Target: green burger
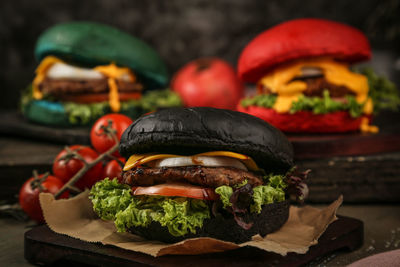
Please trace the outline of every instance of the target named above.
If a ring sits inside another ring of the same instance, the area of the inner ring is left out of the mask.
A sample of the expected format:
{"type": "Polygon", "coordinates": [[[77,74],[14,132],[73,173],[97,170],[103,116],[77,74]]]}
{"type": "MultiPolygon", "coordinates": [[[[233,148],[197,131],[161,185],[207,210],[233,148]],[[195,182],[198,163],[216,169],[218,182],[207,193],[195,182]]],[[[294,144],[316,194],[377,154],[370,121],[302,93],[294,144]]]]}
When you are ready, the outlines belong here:
{"type": "Polygon", "coordinates": [[[117,179],[106,179],[95,184],[92,188],[90,194],[94,210],[102,219],[113,221],[119,232],[128,232],[149,239],[170,243],[196,237],[209,237],[237,243],[249,241],[256,234],[263,236],[279,229],[288,220],[290,196],[294,196],[299,200],[303,200],[308,190],[304,182],[307,172],[301,173],[293,169],[293,153],[291,144],[281,132],[259,118],[239,112],[212,108],[199,107],[197,108],[171,108],[158,111],[141,117],[128,127],[121,139],[119,150],[121,155],[127,158],[123,174],[123,182],[119,183],[117,179]]]}
{"type": "Polygon", "coordinates": [[[169,90],[157,90],[166,86],[168,82],[168,76],[165,64],[154,50],[144,42],[128,34],[110,26],[91,22],[70,22],[56,25],[48,29],[39,37],[35,49],[35,56],[40,63],[36,70],[35,78],[22,97],[22,112],[27,119],[34,122],[48,125],[59,126],[84,125],[92,122],[99,117],[109,112],[119,112],[134,118],[156,109],[181,105],[180,98],[169,90]]]}

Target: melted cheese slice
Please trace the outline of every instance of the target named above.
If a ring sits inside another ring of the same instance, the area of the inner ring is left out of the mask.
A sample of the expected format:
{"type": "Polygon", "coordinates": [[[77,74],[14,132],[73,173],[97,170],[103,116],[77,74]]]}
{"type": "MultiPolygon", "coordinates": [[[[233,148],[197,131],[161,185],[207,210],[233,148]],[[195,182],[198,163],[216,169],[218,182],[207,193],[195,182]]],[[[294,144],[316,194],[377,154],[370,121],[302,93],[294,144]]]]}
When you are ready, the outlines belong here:
{"type": "Polygon", "coordinates": [[[113,62],[112,64],[104,66],[99,66],[93,69],[102,73],[106,76],[108,77],[108,84],[110,89],[109,94],[109,103],[112,111],[117,113],[120,109],[121,104],[120,104],[118,92],[118,88],[115,80],[126,75],[128,75],[132,78],[130,82],[134,82],[135,78],[135,77],[129,68],[121,68],[117,67],[113,62]]]}
{"type": "Polygon", "coordinates": [[[369,123],[369,119],[365,117],[363,117],[361,122],[360,127],[361,132],[368,133],[377,133],[379,132],[379,128],[377,126],[371,125],[369,123]]]}
{"type": "Polygon", "coordinates": [[[36,76],[33,82],[33,95],[34,99],[42,99],[43,95],[39,89],[39,84],[50,74],[49,78],[52,75],[60,76],[59,70],[60,66],[64,65],[63,68],[68,70],[70,76],[74,76],[70,79],[76,79],[75,75],[89,75],[90,73],[90,77],[99,78],[92,73],[95,72],[105,76],[108,80],[108,85],[110,89],[109,94],[109,104],[113,112],[119,112],[121,105],[119,100],[118,87],[116,81],[118,79],[123,80],[129,82],[135,82],[136,78],[135,76],[129,68],[122,67],[118,67],[113,63],[108,65],[98,66],[92,69],[86,69],[78,68],[71,66],[67,64],[61,60],[53,56],[46,56],[39,65],[36,70],[36,76]],[[56,69],[52,69],[53,67],[57,67],[56,69]]]}
{"type": "Polygon", "coordinates": [[[47,56],[47,57],[43,59],[37,68],[35,72],[36,72],[36,76],[33,81],[32,86],[33,84],[33,98],[36,99],[40,99],[44,98],[42,93],[39,89],[39,84],[42,83],[46,76],[48,71],[55,63],[59,63],[63,61],[53,56],[47,56]]]}
{"type": "MultiPolygon", "coordinates": [[[[211,151],[190,156],[193,162],[196,162],[196,157],[207,157],[205,156],[213,157],[215,156],[226,157],[240,160],[247,168],[247,169],[255,171],[260,170],[254,160],[249,157],[245,155],[233,152],[227,151],[211,151]]],[[[171,154],[133,154],[127,161],[123,169],[125,171],[129,170],[143,164],[149,163],[153,161],[163,159],[169,158],[188,157],[186,156],[177,155],[171,154]]]]}
{"type": "MultiPolygon", "coordinates": [[[[291,103],[299,98],[307,87],[305,82],[297,80],[291,81],[296,77],[302,77],[302,70],[313,68],[317,68],[320,69],[323,75],[328,82],[340,86],[345,86],[355,93],[357,102],[362,103],[368,101],[368,90],[369,90],[367,78],[363,75],[351,72],[346,64],[337,62],[333,60],[324,58],[313,59],[298,61],[291,64],[285,65],[276,69],[272,72],[262,78],[259,83],[270,89],[272,93],[276,94],[278,96],[273,108],[280,113],[284,113],[289,111],[291,107],[291,103]]],[[[369,115],[372,111],[372,101],[368,107],[364,108],[364,112],[369,115]]]]}

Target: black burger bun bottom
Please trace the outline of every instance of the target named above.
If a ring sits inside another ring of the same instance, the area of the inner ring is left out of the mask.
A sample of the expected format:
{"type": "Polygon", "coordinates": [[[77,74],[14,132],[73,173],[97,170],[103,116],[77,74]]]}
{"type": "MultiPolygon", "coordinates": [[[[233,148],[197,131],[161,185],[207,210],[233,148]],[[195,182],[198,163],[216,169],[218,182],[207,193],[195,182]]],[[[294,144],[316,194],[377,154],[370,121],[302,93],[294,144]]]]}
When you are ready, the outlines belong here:
{"type": "Polygon", "coordinates": [[[147,227],[135,227],[128,230],[130,233],[138,235],[150,240],[156,240],[167,243],[176,243],[190,238],[209,237],[230,242],[239,243],[250,241],[253,236],[258,234],[263,237],[268,234],[276,231],[287,221],[289,214],[289,201],[288,200],[270,204],[264,206],[260,214],[256,213],[247,214],[244,218],[244,220],[254,222],[254,225],[248,230],[243,229],[234,219],[231,214],[224,215],[223,213],[204,221],[203,228],[196,228],[196,234],[187,234],[183,236],[174,236],[169,233],[168,229],[157,222],[153,222],[147,227]]]}
{"type": "Polygon", "coordinates": [[[211,151],[230,151],[244,154],[255,160],[259,167],[268,172],[285,173],[293,164],[293,151],[292,146],[283,133],[259,118],[240,112],[204,107],[194,108],[171,108],[158,111],[138,119],[123,133],[119,149],[121,155],[127,158],[134,154],[158,152],[170,154],[189,155],[211,151]]]}

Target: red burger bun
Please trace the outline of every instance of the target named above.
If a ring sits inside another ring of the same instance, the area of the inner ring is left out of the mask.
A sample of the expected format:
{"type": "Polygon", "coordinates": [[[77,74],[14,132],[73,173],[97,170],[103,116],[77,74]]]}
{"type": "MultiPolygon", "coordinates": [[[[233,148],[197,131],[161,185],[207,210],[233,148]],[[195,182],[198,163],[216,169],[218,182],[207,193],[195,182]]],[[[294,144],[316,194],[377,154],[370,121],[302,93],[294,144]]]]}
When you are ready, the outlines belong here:
{"type": "Polygon", "coordinates": [[[348,112],[344,111],[338,111],[325,114],[314,114],[310,111],[299,111],[293,114],[287,113],[279,113],[272,109],[256,106],[243,107],[238,104],[238,111],[250,114],[270,123],[277,128],[285,132],[292,133],[341,133],[355,131],[359,131],[363,118],[367,118],[371,122],[372,116],[368,115],[364,115],[357,118],[352,118],[348,112]]]}
{"type": "Polygon", "coordinates": [[[341,23],[322,19],[310,18],[304,18],[284,22],[265,31],[252,40],[244,49],[240,56],[238,64],[238,73],[240,78],[245,82],[256,83],[269,71],[279,65],[293,60],[316,57],[329,57],[349,63],[353,63],[371,59],[371,51],[368,39],[362,32],[355,28],[341,23]]]}

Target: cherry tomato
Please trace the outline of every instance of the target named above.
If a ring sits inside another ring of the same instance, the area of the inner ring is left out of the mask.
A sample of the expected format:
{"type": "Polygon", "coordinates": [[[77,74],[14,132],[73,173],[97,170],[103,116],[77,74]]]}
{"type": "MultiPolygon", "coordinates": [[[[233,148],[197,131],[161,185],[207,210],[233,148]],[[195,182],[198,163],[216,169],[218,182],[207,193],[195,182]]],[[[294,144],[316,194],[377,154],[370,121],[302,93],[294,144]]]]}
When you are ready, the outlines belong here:
{"type": "Polygon", "coordinates": [[[237,76],[235,70],[226,62],[217,58],[202,58],[190,62],[179,70],[174,76],[171,83],[171,88],[180,95],[185,105],[189,107],[200,106],[205,106],[235,110],[237,104],[243,95],[244,90],[241,82],[237,76]]]}
{"type": "MultiPolygon", "coordinates": [[[[64,184],[59,178],[49,175],[41,184],[42,190],[38,187],[33,188],[32,186],[35,179],[36,178],[32,177],[25,182],[22,186],[19,193],[19,203],[21,207],[30,218],[35,221],[40,223],[44,221],[42,210],[40,206],[39,199],[39,194],[42,192],[48,192],[54,194],[58,192],[62,188],[64,184]]],[[[67,190],[59,198],[68,198],[69,194],[67,190]]],[[[43,174],[39,175],[39,179],[43,177],[43,174]]]]}
{"type": "MultiPolygon", "coordinates": [[[[103,116],[96,121],[93,126],[91,130],[90,137],[92,145],[99,153],[103,153],[113,147],[115,143],[113,139],[105,134],[101,126],[107,126],[110,120],[111,124],[112,123],[111,127],[116,131],[116,135],[119,141],[123,133],[133,121],[128,117],[124,115],[120,114],[108,114],[103,116]]],[[[117,157],[121,157],[118,151],[117,151],[112,154],[117,157]]]]}
{"type": "MultiPolygon", "coordinates": [[[[67,150],[63,149],[57,156],[54,161],[53,166],[53,174],[61,179],[65,183],[69,181],[85,164],[79,159],[75,158],[65,158],[68,154],[67,150]]],[[[97,181],[101,179],[102,170],[102,166],[101,161],[85,173],[75,184],[75,186],[82,190],[85,188],[90,188],[97,181]]],[[[93,161],[98,157],[98,153],[89,147],[85,146],[77,145],[73,145],[68,148],[72,151],[76,151],[85,161],[89,163],[93,161]]]]}
{"type": "MultiPolygon", "coordinates": [[[[102,174],[103,179],[108,177],[108,178],[112,179],[116,177],[119,181],[120,182],[122,182],[122,167],[117,160],[110,160],[105,166],[103,170],[103,176],[102,174]]],[[[119,158],[120,161],[124,163],[125,163],[125,159],[121,158],[119,158]]]]}
{"type": "Polygon", "coordinates": [[[214,190],[210,188],[206,188],[183,183],[168,183],[162,184],[152,186],[144,187],[138,186],[140,187],[132,187],[133,195],[151,195],[172,196],[176,196],[192,198],[198,199],[209,200],[215,200],[219,199],[218,193],[217,195],[214,190]]]}

